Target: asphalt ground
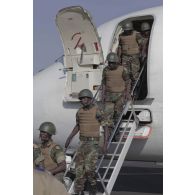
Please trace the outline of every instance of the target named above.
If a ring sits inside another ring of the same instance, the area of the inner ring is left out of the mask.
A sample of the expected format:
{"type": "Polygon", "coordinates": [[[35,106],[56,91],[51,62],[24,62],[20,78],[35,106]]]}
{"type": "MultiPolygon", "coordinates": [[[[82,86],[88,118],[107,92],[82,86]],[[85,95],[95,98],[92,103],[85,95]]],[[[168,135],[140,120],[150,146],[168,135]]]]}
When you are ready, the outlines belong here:
{"type": "Polygon", "coordinates": [[[162,194],[163,192],[163,169],[161,168],[153,168],[127,167],[123,167],[121,171],[120,172],[119,177],[118,177],[114,186],[113,191],[123,191],[134,192],[153,193],[158,193],[162,194]]]}
{"type": "MultiPolygon", "coordinates": [[[[161,166],[161,168],[139,167],[122,167],[122,168],[113,188],[111,195],[159,195],[163,194],[163,170],[161,166]]],[[[99,183],[98,187],[98,191],[99,191],[98,195],[103,194],[102,187],[100,183],[99,183]]],[[[88,194],[87,189],[85,192],[86,195],[88,194]]]]}
{"type": "Polygon", "coordinates": [[[132,192],[126,192],[121,191],[117,192],[112,192],[111,195],[162,195],[158,193],[159,194],[155,193],[146,193],[132,192]]]}
{"type": "Polygon", "coordinates": [[[162,168],[158,168],[128,167],[122,167],[122,168],[114,186],[113,191],[111,194],[112,195],[158,195],[163,194],[163,170],[162,168]]]}

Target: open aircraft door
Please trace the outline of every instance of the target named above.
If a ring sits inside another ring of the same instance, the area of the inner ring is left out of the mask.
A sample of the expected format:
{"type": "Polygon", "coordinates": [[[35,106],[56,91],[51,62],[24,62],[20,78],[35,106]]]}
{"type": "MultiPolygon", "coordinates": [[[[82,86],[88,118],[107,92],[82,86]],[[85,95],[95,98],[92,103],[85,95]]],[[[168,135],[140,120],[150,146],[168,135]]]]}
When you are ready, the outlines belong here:
{"type": "Polygon", "coordinates": [[[86,88],[91,90],[94,95],[98,87],[101,83],[102,71],[104,62],[103,53],[99,37],[96,29],[88,12],[81,7],[77,6],[66,8],[59,11],[56,17],[56,23],[60,33],[63,45],[64,51],[64,59],[66,79],[65,88],[65,101],[78,101],[78,94],[80,90],[86,88]]]}

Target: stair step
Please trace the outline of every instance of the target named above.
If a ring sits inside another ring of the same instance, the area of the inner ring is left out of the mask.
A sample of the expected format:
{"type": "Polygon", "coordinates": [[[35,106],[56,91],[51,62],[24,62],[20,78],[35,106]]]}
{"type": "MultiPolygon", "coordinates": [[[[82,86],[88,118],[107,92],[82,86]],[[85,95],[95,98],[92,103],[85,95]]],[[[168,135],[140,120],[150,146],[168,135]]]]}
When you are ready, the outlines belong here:
{"type": "MultiPolygon", "coordinates": [[[[125,128],[127,123],[128,122],[122,122],[120,126],[120,128],[125,128]]],[[[132,123],[129,123],[127,126],[127,128],[131,128],[132,127],[132,123]]]]}
{"type": "MultiPolygon", "coordinates": [[[[99,168],[102,169],[100,168],[105,169],[109,168],[106,166],[102,167],[99,168]]],[[[111,168],[110,166],[109,169],[114,169],[115,167],[113,165],[111,168]]]]}
{"type": "Polygon", "coordinates": [[[119,157],[120,155],[121,154],[117,154],[113,155],[115,154],[109,153],[104,156],[113,156],[114,155],[115,157],[119,157]]]}
{"type": "MultiPolygon", "coordinates": [[[[120,129],[119,132],[122,133],[124,132],[124,129],[120,129]]],[[[130,131],[131,130],[126,131],[128,130],[125,130],[125,133],[129,133],[130,131]]]]}
{"type": "MultiPolygon", "coordinates": [[[[111,142],[111,144],[119,144],[119,142],[111,142]]],[[[120,142],[120,144],[125,144],[125,142],[120,142]]]]}
{"type": "MultiPolygon", "coordinates": [[[[103,182],[107,182],[108,184],[109,180],[110,179],[104,179],[103,182]]],[[[100,179],[97,179],[98,182],[100,182],[100,179]]]]}

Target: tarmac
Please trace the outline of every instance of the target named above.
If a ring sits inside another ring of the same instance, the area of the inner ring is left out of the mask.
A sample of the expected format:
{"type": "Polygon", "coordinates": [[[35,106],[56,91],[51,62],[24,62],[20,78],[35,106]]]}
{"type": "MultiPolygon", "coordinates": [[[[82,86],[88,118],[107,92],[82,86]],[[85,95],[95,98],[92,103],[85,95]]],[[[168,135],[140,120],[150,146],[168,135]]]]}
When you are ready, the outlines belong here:
{"type": "MultiPolygon", "coordinates": [[[[128,167],[122,167],[122,168],[114,186],[113,191],[110,195],[162,195],[163,193],[163,170],[162,168],[158,168],[128,167]]],[[[102,195],[102,193],[98,193],[98,195],[102,195]]],[[[89,193],[85,193],[86,195],[89,193]]]]}
{"type": "Polygon", "coordinates": [[[155,193],[146,193],[132,192],[112,192],[111,195],[162,195],[158,193],[159,194],[155,193]]]}
{"type": "Polygon", "coordinates": [[[163,194],[163,169],[161,168],[153,168],[135,167],[122,167],[122,168],[114,186],[113,191],[116,192],[128,192],[129,195],[131,191],[132,192],[131,194],[139,195],[148,193],[148,194],[152,193],[153,194],[163,194]]]}

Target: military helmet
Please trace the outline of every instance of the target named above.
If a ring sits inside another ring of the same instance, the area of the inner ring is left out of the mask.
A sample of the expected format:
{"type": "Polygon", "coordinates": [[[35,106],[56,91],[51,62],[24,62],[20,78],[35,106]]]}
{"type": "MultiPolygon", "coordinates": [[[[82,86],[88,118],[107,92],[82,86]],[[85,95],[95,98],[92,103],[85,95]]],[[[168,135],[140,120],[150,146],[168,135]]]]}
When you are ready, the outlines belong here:
{"type": "Polygon", "coordinates": [[[51,135],[55,135],[56,133],[56,128],[54,124],[50,122],[45,122],[41,124],[39,128],[39,131],[43,131],[46,132],[51,135]]]}
{"type": "Polygon", "coordinates": [[[150,30],[150,26],[149,23],[145,22],[141,24],[141,31],[145,31],[150,30]]]}
{"type": "Polygon", "coordinates": [[[125,23],[123,26],[123,29],[126,30],[133,30],[134,28],[133,27],[133,23],[131,22],[127,22],[129,23],[125,23]]]}
{"type": "Polygon", "coordinates": [[[93,96],[92,92],[88,89],[84,89],[80,91],[78,97],[80,99],[84,97],[87,97],[92,99],[93,97],[93,96]]]}
{"type": "Polygon", "coordinates": [[[113,52],[110,52],[107,56],[107,61],[110,62],[117,62],[115,63],[119,62],[119,59],[117,54],[113,52]]]}

